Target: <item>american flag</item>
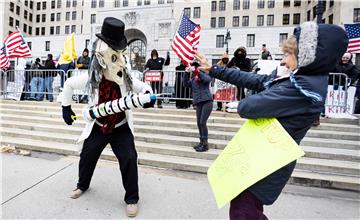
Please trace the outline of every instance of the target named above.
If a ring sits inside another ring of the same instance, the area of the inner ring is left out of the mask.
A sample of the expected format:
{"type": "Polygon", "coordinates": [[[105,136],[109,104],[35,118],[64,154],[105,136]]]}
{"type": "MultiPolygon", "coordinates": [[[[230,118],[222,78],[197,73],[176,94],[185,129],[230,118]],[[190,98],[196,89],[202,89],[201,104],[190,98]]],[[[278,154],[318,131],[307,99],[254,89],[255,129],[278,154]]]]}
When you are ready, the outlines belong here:
{"type": "Polygon", "coordinates": [[[0,50],[0,69],[6,69],[10,67],[10,65],[9,58],[8,58],[6,49],[5,44],[0,50]]]}
{"type": "Polygon", "coordinates": [[[8,53],[8,58],[20,58],[29,57],[31,56],[31,52],[29,47],[25,41],[23,37],[19,31],[12,33],[5,38],[4,42],[6,46],[8,53]]]}
{"type": "Polygon", "coordinates": [[[348,52],[355,53],[360,53],[360,23],[356,23],[356,24],[344,24],[346,32],[349,39],[348,50],[347,48],[348,52]]]}
{"type": "Polygon", "coordinates": [[[177,55],[184,63],[186,65],[191,64],[198,46],[200,37],[200,25],[198,25],[193,22],[186,16],[182,16],[181,22],[179,26],[178,30],[172,42],[171,46],[173,50],[177,55]]]}

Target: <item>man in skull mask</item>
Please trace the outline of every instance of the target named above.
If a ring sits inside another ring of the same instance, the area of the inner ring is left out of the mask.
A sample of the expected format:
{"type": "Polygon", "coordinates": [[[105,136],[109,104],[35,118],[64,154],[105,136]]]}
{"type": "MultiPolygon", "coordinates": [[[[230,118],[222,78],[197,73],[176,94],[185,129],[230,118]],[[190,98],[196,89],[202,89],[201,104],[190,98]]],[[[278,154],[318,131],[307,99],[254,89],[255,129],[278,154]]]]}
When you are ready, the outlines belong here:
{"type": "MultiPolygon", "coordinates": [[[[89,106],[95,105],[109,101],[118,99],[132,93],[152,93],[152,89],[146,84],[131,76],[129,69],[129,64],[125,55],[127,40],[124,34],[125,26],[123,22],[115,18],[109,17],[104,20],[101,33],[95,35],[99,38],[93,43],[92,57],[88,76],[87,74],[69,78],[64,85],[62,106],[64,120],[69,126],[73,123],[75,114],[71,108],[71,97],[74,90],[86,88],[90,99],[89,106]]],[[[70,197],[75,199],[81,196],[89,187],[90,183],[97,161],[106,145],[109,143],[120,164],[120,169],[125,190],[126,213],[130,217],[136,217],[138,209],[137,204],[139,199],[138,192],[138,183],[137,154],[134,143],[132,114],[129,109],[120,113],[110,115],[88,122],[78,141],[84,141],[80,156],[79,169],[79,177],[76,189],[71,193],[70,197]]],[[[155,104],[150,102],[150,105],[144,107],[151,107],[155,104]]]]}

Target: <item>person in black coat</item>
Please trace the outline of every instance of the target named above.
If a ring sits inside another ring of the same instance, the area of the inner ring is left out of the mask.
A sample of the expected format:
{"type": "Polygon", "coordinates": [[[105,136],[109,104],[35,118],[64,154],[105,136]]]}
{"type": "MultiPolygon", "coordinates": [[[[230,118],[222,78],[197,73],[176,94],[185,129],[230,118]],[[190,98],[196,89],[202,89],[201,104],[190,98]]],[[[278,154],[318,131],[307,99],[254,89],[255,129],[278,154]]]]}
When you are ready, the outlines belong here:
{"type": "MultiPolygon", "coordinates": [[[[53,60],[53,56],[52,54],[48,54],[47,59],[44,66],[39,69],[50,70],[44,72],[44,81],[43,92],[45,92],[47,91],[47,96],[50,102],[53,102],[53,77],[56,77],[57,73],[56,69],[55,64],[53,60]]],[[[40,100],[43,100],[44,94],[44,93],[40,95],[42,96],[41,97],[40,100]]]]}
{"type": "MultiPolygon", "coordinates": [[[[355,85],[355,83],[360,73],[360,71],[352,62],[352,54],[348,52],[346,52],[342,57],[341,61],[338,63],[332,72],[337,73],[342,73],[346,74],[349,80],[348,86],[353,85],[351,86],[355,85]]],[[[331,75],[329,78],[329,83],[330,85],[334,85],[336,87],[340,86],[344,86],[346,83],[346,78],[344,77],[339,77],[331,75]]]]}
{"type": "MultiPolygon", "coordinates": [[[[145,71],[159,71],[161,74],[161,81],[151,82],[152,91],[153,89],[154,93],[162,93],[162,89],[163,87],[162,83],[163,77],[163,70],[162,72],[163,66],[168,66],[170,63],[170,54],[168,51],[167,54],[166,60],[158,55],[158,53],[156,49],[153,49],[151,53],[151,58],[149,59],[148,60],[145,66],[145,71]]],[[[160,99],[158,99],[157,104],[158,108],[162,108],[162,100],[160,99]]]]}
{"type": "Polygon", "coordinates": [[[175,85],[175,98],[177,98],[176,103],[176,108],[185,109],[190,107],[190,100],[183,100],[185,99],[189,99],[191,96],[191,89],[185,87],[183,81],[183,77],[185,73],[186,66],[184,65],[182,61],[181,61],[180,65],[175,68],[176,72],[175,85]]]}
{"type": "MultiPolygon", "coordinates": [[[[232,84],[258,91],[259,92],[240,101],[238,107],[238,112],[241,117],[250,119],[265,118],[276,118],[297,144],[299,144],[324,107],[327,91],[328,74],[336,65],[347,47],[348,39],[344,30],[340,26],[325,24],[317,24],[313,22],[305,22],[299,27],[295,28],[294,33],[283,45],[284,56],[281,62],[287,67],[286,74],[278,74],[283,76],[279,77],[276,69],[269,75],[258,75],[231,68],[222,68],[216,65],[211,67],[204,56],[199,51],[195,57],[201,62],[200,70],[208,71],[211,76],[232,84]]],[[[263,213],[263,205],[270,205],[275,202],[291,175],[297,162],[293,161],[254,184],[244,191],[231,201],[230,208],[230,219],[268,219],[263,213]]]]}
{"type": "MultiPolygon", "coordinates": [[[[236,49],[234,53],[234,57],[231,60],[227,65],[227,67],[231,68],[232,67],[236,67],[243,71],[250,72],[251,70],[251,61],[250,59],[245,56],[247,56],[247,52],[245,47],[240,47],[236,49]]],[[[237,87],[237,98],[238,96],[239,100],[245,98],[245,93],[244,88],[240,87],[237,87]]]]}

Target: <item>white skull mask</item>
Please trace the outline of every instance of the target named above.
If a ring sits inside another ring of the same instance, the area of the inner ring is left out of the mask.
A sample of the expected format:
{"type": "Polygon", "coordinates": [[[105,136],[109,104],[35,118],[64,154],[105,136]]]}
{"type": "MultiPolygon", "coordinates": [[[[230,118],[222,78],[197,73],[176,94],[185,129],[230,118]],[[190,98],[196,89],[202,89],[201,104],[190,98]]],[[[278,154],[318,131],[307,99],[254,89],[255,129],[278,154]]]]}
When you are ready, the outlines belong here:
{"type": "Polygon", "coordinates": [[[97,44],[96,47],[95,54],[98,61],[102,68],[103,68],[103,72],[102,72],[104,76],[107,80],[112,81],[118,84],[118,85],[122,85],[124,82],[124,74],[126,67],[126,61],[123,54],[125,50],[118,50],[116,51],[111,48],[103,41],[99,39],[97,44]]]}

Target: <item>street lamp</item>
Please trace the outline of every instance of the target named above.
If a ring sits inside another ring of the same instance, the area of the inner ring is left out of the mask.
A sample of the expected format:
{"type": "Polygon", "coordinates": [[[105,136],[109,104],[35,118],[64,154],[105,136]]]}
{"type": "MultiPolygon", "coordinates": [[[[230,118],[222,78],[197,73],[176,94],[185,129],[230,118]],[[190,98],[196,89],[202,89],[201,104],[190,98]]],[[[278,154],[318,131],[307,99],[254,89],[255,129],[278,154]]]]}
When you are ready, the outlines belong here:
{"type": "Polygon", "coordinates": [[[322,23],[322,18],[324,10],[324,1],[322,0],[318,0],[317,8],[316,12],[317,18],[317,22],[318,24],[322,23]]]}
{"type": "Polygon", "coordinates": [[[226,52],[228,55],[228,44],[231,39],[230,31],[227,29],[227,32],[225,37],[224,44],[226,44],[226,52]]]}

